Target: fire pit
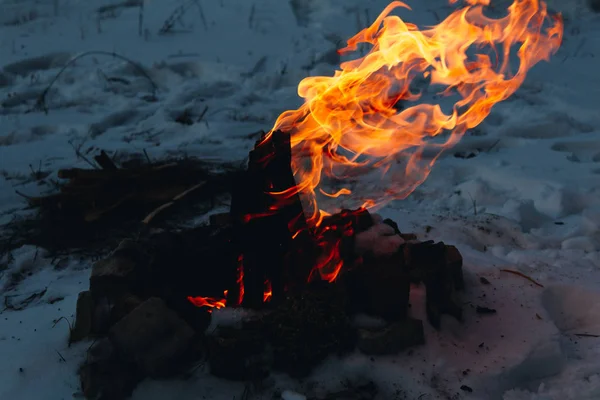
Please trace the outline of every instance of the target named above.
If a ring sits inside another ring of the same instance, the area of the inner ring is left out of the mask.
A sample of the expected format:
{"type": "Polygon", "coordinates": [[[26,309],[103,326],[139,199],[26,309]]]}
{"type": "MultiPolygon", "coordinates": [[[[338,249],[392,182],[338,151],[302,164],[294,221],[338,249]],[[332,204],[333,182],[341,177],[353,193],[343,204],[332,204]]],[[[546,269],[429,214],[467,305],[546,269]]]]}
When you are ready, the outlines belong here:
{"type": "Polygon", "coordinates": [[[90,290],[79,295],[76,323],[70,339],[76,341],[91,336],[98,339],[90,349],[90,358],[80,371],[84,391],[90,398],[102,393],[110,399],[125,396],[142,377],[164,377],[184,372],[192,362],[203,356],[208,357],[211,373],[221,377],[244,380],[262,378],[273,368],[295,376],[304,376],[327,356],[358,348],[368,354],[396,353],[406,347],[424,343],[422,322],[408,317],[410,283],[423,283],[427,289],[427,310],[430,323],[439,330],[441,314],[447,313],[461,320],[461,308],[455,300],[456,293],[463,289],[462,259],[456,248],[440,243],[417,241],[414,235],[400,233],[395,222],[370,214],[366,209],[346,210],[323,218],[318,227],[309,227],[298,196],[293,196],[282,206],[265,193],[268,187],[283,191],[294,186],[290,160],[289,135],[279,131],[260,141],[251,153],[248,167],[234,185],[230,213],[213,215],[210,225],[178,233],[165,231],[151,232],[135,240],[126,240],[108,257],[94,264],[90,281],[90,290]],[[213,309],[239,306],[256,311],[239,328],[226,327],[207,333],[213,309]],[[352,316],[360,313],[379,317],[390,323],[384,330],[358,330],[351,322],[352,316]],[[268,149],[270,157],[261,156],[268,149]]]}
{"type": "Polygon", "coordinates": [[[344,63],[333,77],[308,77],[300,83],[299,94],[306,100],[301,108],[281,114],[271,131],[264,133],[250,153],[247,168],[232,187],[232,202],[229,214],[212,216],[210,225],[183,232],[149,232],[133,240],[124,241],[110,256],[94,265],[88,291],[80,294],[71,341],[91,336],[97,338],[80,373],[85,396],[112,399],[124,398],[140,379],[163,377],[184,372],[194,360],[207,356],[212,374],[229,379],[260,380],[273,369],[302,377],[327,356],[357,348],[368,354],[393,353],[424,342],[423,324],[408,315],[410,284],[425,285],[427,320],[439,330],[443,313],[460,320],[463,314],[456,296],[463,288],[462,257],[455,247],[431,241],[423,242],[399,230],[396,222],[382,219],[368,211],[395,199],[404,199],[426,179],[435,160],[467,131],[482,122],[494,104],[509,97],[520,86],[528,68],[556,51],[562,38],[562,23],[558,18],[548,20],[546,9],[535,0],[519,0],[509,8],[507,16],[496,21],[483,16],[481,6],[473,5],[457,11],[437,26],[423,32],[389,13],[405,4],[393,1],[370,26],[351,38],[342,53],[352,51],[361,43],[373,46],[365,57],[344,63]],[[411,91],[411,81],[419,75],[445,88],[444,94],[460,96],[448,115],[436,104],[420,104],[400,110],[398,103],[416,100],[419,96],[411,91]],[[382,191],[365,194],[345,188],[327,192],[323,181],[342,182],[375,172],[390,180],[382,191]],[[241,307],[255,311],[238,327],[220,327],[207,333],[213,310],[225,307],[241,307]],[[387,327],[377,330],[356,329],[350,320],[358,312],[385,319],[387,327]],[[328,211],[319,197],[352,199],[362,204],[339,211],[336,205],[328,211]],[[486,53],[467,57],[466,49],[472,45],[504,49],[494,63],[486,53]],[[508,61],[511,45],[519,45],[520,70],[511,74],[508,61]]]}

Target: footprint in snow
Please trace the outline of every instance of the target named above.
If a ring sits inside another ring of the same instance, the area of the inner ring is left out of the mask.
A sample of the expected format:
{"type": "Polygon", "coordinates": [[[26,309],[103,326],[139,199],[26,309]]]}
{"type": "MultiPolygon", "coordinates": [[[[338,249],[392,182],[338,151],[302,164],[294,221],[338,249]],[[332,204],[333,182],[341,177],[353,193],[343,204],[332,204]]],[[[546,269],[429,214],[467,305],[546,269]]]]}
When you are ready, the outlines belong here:
{"type": "Polygon", "coordinates": [[[554,151],[568,153],[567,159],[573,162],[600,163],[600,144],[596,141],[565,141],[561,142],[557,142],[550,148],[554,151]]]}

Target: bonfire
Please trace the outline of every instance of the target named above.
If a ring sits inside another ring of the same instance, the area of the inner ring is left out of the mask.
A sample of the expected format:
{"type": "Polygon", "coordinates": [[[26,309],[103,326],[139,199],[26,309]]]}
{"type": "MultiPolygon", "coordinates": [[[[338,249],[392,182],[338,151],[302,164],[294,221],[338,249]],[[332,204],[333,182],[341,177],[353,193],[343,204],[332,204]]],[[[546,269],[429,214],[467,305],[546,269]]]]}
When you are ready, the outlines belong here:
{"type": "Polygon", "coordinates": [[[502,19],[485,17],[486,1],[470,0],[469,5],[456,11],[437,25],[423,30],[391,13],[409,6],[397,0],[389,4],[371,25],[354,35],[338,53],[345,55],[366,46],[366,56],[343,62],[333,76],[311,76],[299,82],[298,93],[305,101],[299,109],[282,112],[270,131],[264,133],[250,153],[247,168],[233,186],[230,213],[214,219],[212,224],[186,233],[160,232],[124,242],[110,257],[94,264],[89,291],[81,293],[72,341],[93,335],[102,339],[90,349],[91,356],[80,372],[87,397],[119,398],[127,394],[144,376],[159,377],[174,374],[206,352],[213,374],[232,379],[262,379],[272,367],[302,377],[328,355],[357,348],[368,354],[381,354],[424,343],[423,325],[409,315],[409,291],[412,284],[424,284],[427,291],[426,307],[429,323],[439,330],[443,313],[461,320],[462,314],[458,293],[463,290],[462,257],[456,247],[432,241],[421,242],[412,234],[401,232],[394,221],[384,220],[375,213],[393,200],[405,199],[426,180],[437,159],[488,116],[493,106],[511,96],[524,82],[527,72],[540,61],[549,59],[562,43],[563,26],[560,16],[549,15],[545,4],[536,0],[516,0],[502,19]],[[206,332],[215,309],[241,306],[254,311],[241,327],[206,332]],[[361,312],[382,318],[390,323],[383,331],[357,330],[351,325],[351,316],[361,312]],[[415,80],[428,81],[428,91],[436,91],[452,103],[449,107],[420,101],[422,94],[414,89],[415,80]],[[511,57],[519,60],[517,70],[511,69],[511,57]]]}

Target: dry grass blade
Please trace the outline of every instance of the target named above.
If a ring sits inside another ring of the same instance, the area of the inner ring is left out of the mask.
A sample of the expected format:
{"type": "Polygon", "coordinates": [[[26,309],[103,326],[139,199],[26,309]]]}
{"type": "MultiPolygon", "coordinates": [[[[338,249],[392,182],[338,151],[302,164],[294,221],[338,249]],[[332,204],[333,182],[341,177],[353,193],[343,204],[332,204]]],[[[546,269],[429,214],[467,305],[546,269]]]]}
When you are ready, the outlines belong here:
{"type": "Polygon", "coordinates": [[[157,85],[141,65],[126,57],[113,52],[99,51],[85,51],[87,52],[80,53],[72,57],[58,72],[39,96],[34,109],[40,109],[47,113],[48,113],[48,108],[45,101],[48,93],[58,79],[64,72],[67,68],[81,58],[92,55],[101,55],[110,56],[125,61],[131,65],[148,80],[152,87],[152,96],[155,97],[159,87],[157,85]]]}

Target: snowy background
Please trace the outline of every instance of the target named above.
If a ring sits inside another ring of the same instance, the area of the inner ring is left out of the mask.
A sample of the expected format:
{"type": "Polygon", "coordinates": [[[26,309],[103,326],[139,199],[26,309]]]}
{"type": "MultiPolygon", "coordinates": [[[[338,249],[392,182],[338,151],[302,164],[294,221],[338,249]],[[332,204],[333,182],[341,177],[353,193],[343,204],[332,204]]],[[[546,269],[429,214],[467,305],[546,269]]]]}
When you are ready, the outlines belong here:
{"type": "MultiPolygon", "coordinates": [[[[277,374],[271,377],[269,394],[287,390],[310,396],[343,386],[345,382],[375,381],[383,399],[475,399],[534,400],[600,399],[600,338],[581,334],[600,335],[600,50],[600,15],[592,13],[584,1],[553,1],[549,7],[565,13],[565,42],[550,62],[534,66],[520,90],[507,101],[497,105],[487,120],[438,161],[427,181],[408,198],[391,204],[380,213],[397,221],[403,231],[457,245],[463,254],[469,292],[465,298],[466,320],[462,325],[448,318],[438,334],[426,325],[427,345],[396,356],[373,359],[357,353],[345,358],[329,360],[302,383],[277,374]],[[519,270],[542,284],[543,288],[501,269],[519,270]],[[477,315],[474,310],[479,305],[497,309],[496,315],[477,315]],[[462,384],[473,388],[472,394],[461,390],[462,384]],[[491,285],[480,283],[483,276],[491,285]]],[[[15,190],[34,195],[50,189],[32,179],[34,169],[54,177],[59,167],[88,167],[75,153],[104,149],[124,158],[146,150],[151,158],[181,153],[216,160],[243,160],[254,141],[253,132],[269,129],[281,111],[299,106],[296,87],[306,75],[331,75],[340,61],[334,50],[378,15],[389,0],[146,0],[142,13],[136,1],[98,0],[0,0],[0,224],[8,221],[25,206],[15,190]],[[35,108],[37,98],[72,56],[94,50],[69,66],[51,86],[46,97],[47,114],[35,108]],[[186,126],[173,121],[184,109],[201,122],[186,126]],[[109,55],[114,52],[143,65],[148,77],[125,61],[109,55]]],[[[89,342],[67,348],[68,329],[64,321],[54,326],[56,318],[73,316],[78,291],[87,289],[91,262],[75,259],[57,269],[40,249],[25,247],[14,252],[14,259],[0,271],[0,295],[12,301],[48,289],[21,311],[5,310],[0,316],[0,398],[17,400],[67,399],[80,397],[77,371],[89,342]],[[15,274],[25,278],[17,286],[10,283],[15,274]]],[[[142,382],[132,399],[240,399],[245,385],[213,379],[202,367],[188,381],[142,382]]],[[[454,9],[441,0],[416,0],[400,15],[407,21],[423,26],[436,24],[454,9]]],[[[423,317],[423,292],[412,292],[413,315],[423,317]]],[[[498,16],[510,0],[493,1],[498,16]]]]}

